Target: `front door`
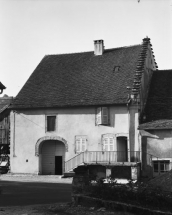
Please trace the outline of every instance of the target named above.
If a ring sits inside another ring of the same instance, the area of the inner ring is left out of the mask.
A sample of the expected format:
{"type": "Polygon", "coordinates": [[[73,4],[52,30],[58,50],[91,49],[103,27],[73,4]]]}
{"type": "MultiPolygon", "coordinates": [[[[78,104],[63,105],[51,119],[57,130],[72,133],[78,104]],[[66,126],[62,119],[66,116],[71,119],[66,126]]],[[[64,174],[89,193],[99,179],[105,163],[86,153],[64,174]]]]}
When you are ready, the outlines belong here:
{"type": "Polygon", "coordinates": [[[117,162],[127,162],[128,158],[127,160],[127,138],[125,137],[118,137],[117,140],[117,162]]]}
{"type": "Polygon", "coordinates": [[[63,159],[62,158],[64,157],[60,156],[55,156],[55,175],[62,175],[62,161],[63,159]]]}

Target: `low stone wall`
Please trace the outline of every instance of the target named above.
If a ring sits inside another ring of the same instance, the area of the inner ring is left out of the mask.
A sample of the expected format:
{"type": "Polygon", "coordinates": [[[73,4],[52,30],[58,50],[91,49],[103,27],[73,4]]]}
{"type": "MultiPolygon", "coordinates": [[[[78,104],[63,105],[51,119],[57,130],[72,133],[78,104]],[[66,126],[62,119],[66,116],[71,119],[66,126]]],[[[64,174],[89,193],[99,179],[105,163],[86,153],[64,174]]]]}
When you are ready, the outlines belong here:
{"type": "Polygon", "coordinates": [[[172,213],[168,212],[164,212],[156,210],[151,210],[147,208],[145,208],[138,206],[133,205],[120,202],[112,201],[108,201],[99,199],[86,196],[82,195],[72,195],[72,199],[73,203],[77,205],[81,205],[89,207],[104,207],[107,209],[121,211],[130,212],[141,215],[172,215],[172,213]]]}

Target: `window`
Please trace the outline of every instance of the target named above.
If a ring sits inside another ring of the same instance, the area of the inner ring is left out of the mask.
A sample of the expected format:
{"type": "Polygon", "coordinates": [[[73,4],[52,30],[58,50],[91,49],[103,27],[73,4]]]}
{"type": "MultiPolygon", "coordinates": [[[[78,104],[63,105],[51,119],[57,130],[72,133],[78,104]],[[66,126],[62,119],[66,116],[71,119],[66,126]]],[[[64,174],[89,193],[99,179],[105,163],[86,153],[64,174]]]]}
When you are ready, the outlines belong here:
{"type": "Polygon", "coordinates": [[[106,134],[102,136],[103,146],[103,150],[106,151],[114,151],[114,147],[115,137],[113,134],[106,134]]]}
{"type": "Polygon", "coordinates": [[[54,115],[50,115],[52,116],[46,116],[46,130],[47,132],[51,132],[56,130],[56,116],[54,115]]]}
{"type": "Polygon", "coordinates": [[[96,123],[97,125],[101,125],[101,124],[105,125],[109,124],[109,111],[107,107],[99,107],[98,109],[97,107],[96,114],[96,123]]]}
{"type": "Polygon", "coordinates": [[[160,160],[156,161],[153,161],[153,166],[155,174],[156,173],[161,173],[169,171],[169,165],[170,161],[168,160],[160,160]]]}
{"type": "Polygon", "coordinates": [[[76,136],[75,139],[75,149],[76,153],[78,153],[86,151],[87,147],[87,136],[76,136]]]}
{"type": "Polygon", "coordinates": [[[114,67],[113,71],[118,72],[120,70],[120,66],[114,66],[114,67]]]}

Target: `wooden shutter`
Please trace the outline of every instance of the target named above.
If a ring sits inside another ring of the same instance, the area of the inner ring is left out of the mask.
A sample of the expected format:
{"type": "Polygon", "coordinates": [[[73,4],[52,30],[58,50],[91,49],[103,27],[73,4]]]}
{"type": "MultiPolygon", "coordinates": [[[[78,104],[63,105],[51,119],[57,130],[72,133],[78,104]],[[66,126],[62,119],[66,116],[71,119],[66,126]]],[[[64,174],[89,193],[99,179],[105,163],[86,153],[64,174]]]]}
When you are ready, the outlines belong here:
{"type": "Polygon", "coordinates": [[[96,118],[96,124],[98,125],[102,124],[102,116],[101,107],[99,107],[98,109],[97,107],[96,118]]]}
{"type": "Polygon", "coordinates": [[[81,152],[86,151],[87,147],[87,138],[84,136],[77,136],[75,142],[76,153],[77,153],[81,152]]]}
{"type": "Polygon", "coordinates": [[[104,137],[103,140],[103,150],[106,151],[114,151],[114,137],[104,137]]]}
{"type": "Polygon", "coordinates": [[[83,152],[86,151],[86,138],[82,138],[82,150],[83,152]]]}
{"type": "Polygon", "coordinates": [[[104,137],[103,144],[104,151],[108,151],[109,139],[107,136],[105,139],[104,137]]]}
{"type": "Polygon", "coordinates": [[[76,141],[76,152],[80,152],[81,150],[81,146],[80,148],[81,144],[81,138],[77,138],[76,141]]]}
{"type": "Polygon", "coordinates": [[[114,151],[114,139],[115,138],[111,137],[109,139],[109,151],[114,151]]]}
{"type": "Polygon", "coordinates": [[[108,108],[106,107],[102,107],[102,124],[108,124],[108,108]]]}

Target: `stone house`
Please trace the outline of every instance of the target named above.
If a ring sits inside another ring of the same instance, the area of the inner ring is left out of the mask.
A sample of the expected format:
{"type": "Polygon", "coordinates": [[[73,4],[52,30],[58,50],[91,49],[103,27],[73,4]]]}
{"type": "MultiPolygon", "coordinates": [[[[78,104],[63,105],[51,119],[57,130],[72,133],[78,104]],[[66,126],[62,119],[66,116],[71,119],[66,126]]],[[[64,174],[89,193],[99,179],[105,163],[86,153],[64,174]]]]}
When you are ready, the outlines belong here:
{"type": "Polygon", "coordinates": [[[143,158],[143,170],[145,176],[151,175],[156,176],[161,174],[172,169],[172,110],[172,85],[171,87],[172,79],[172,70],[159,70],[154,72],[151,80],[150,89],[145,109],[141,116],[140,121],[139,129],[142,137],[142,151],[145,152],[143,158]],[[151,154],[152,156],[152,166],[147,165],[147,160],[146,153],[151,154]]]}
{"type": "Polygon", "coordinates": [[[15,99],[12,106],[11,117],[11,173],[54,174],[61,175],[71,171],[81,165],[90,166],[91,171],[100,176],[106,176],[111,175],[115,177],[135,178],[140,173],[142,156],[141,137],[138,130],[140,112],[141,114],[147,98],[148,88],[153,72],[157,67],[153,53],[152,46],[149,38],[144,38],[142,44],[125,47],[105,49],[103,40],[98,40],[94,41],[94,51],[78,53],[54,55],[48,55],[44,57],[29,78],[15,99]]]}

